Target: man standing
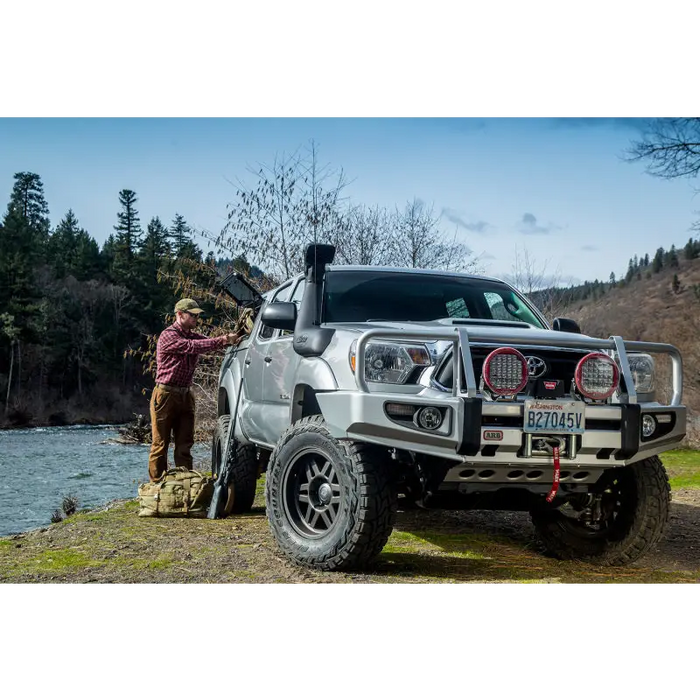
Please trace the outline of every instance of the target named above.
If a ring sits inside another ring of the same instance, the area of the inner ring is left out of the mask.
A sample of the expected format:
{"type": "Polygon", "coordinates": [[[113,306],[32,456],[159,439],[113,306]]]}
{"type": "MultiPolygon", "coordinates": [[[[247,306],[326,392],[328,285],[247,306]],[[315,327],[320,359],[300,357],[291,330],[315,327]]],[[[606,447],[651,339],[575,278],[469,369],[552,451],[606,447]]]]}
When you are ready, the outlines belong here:
{"type": "Polygon", "coordinates": [[[174,461],[176,467],[192,468],[191,449],[194,443],[195,400],[190,387],[200,354],[215,352],[229,345],[237,345],[245,332],[233,333],[213,338],[208,338],[194,331],[202,311],[194,300],[185,298],[175,305],[176,322],[161,332],[158,340],[156,358],[157,363],[156,380],[150,403],[152,442],[149,458],[149,476],[151,481],[157,481],[167,470],[167,453],[172,431],[174,438],[174,461]]]}

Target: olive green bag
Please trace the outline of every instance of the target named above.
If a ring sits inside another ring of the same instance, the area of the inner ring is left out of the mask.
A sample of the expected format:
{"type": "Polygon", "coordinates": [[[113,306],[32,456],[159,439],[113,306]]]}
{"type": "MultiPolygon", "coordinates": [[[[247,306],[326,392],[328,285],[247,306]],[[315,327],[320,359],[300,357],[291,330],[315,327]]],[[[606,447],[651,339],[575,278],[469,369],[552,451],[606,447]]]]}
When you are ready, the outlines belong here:
{"type": "Polygon", "coordinates": [[[168,471],[156,482],[150,482],[139,485],[138,494],[140,509],[138,515],[142,517],[183,517],[202,518],[206,517],[209,505],[213,494],[214,486],[212,479],[206,477],[199,472],[176,468],[168,471]]]}

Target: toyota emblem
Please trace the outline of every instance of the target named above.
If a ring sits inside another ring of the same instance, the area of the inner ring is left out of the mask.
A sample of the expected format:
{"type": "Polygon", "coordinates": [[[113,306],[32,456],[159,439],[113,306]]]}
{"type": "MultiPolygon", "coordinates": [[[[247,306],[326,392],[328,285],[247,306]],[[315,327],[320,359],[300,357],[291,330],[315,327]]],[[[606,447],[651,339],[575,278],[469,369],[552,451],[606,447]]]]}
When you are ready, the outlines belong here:
{"type": "Polygon", "coordinates": [[[535,379],[543,376],[547,370],[547,363],[542,359],[535,356],[527,356],[526,358],[527,362],[528,374],[530,378],[535,379]]]}

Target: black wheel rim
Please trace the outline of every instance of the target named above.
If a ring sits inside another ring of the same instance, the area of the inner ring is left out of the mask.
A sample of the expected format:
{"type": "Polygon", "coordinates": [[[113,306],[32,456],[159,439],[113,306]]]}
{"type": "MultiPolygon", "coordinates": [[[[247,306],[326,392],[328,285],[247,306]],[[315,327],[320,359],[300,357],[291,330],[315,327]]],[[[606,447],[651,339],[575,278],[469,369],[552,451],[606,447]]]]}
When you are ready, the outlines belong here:
{"type": "Polygon", "coordinates": [[[324,537],[332,530],[338,521],[341,503],[341,487],[337,472],[331,458],[317,449],[301,451],[290,462],[284,474],[282,485],[283,502],[285,513],[294,529],[302,536],[312,539],[324,537]]]}
{"type": "Polygon", "coordinates": [[[607,479],[600,485],[598,492],[601,497],[601,518],[594,522],[587,522],[583,516],[583,512],[570,507],[564,507],[559,512],[561,516],[560,525],[573,534],[591,540],[603,540],[614,541],[623,537],[629,529],[636,502],[636,496],[632,480],[620,469],[620,473],[607,479]]]}

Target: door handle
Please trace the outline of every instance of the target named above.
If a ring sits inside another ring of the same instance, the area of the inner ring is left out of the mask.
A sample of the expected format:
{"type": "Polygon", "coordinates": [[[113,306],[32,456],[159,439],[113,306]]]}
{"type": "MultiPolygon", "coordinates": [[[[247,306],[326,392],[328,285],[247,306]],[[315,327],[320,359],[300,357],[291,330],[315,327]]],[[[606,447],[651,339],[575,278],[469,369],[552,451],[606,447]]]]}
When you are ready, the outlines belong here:
{"type": "Polygon", "coordinates": [[[265,362],[268,363],[272,362],[272,357],[270,356],[266,356],[264,359],[265,362]]]}

